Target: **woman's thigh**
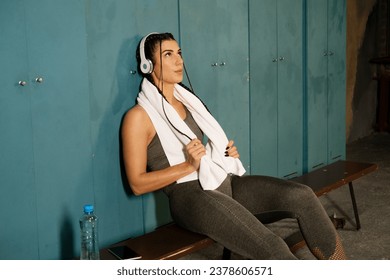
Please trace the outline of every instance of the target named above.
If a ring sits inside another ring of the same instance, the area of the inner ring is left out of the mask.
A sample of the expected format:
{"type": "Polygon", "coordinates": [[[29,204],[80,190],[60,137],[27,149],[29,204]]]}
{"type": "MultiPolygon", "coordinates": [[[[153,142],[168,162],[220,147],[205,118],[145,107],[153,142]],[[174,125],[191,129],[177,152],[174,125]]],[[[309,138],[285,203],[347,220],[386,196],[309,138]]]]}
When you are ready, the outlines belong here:
{"type": "Polygon", "coordinates": [[[171,213],[175,221],[185,227],[194,231],[211,234],[209,233],[221,230],[221,227],[233,227],[244,222],[245,223],[252,223],[258,220],[246,209],[231,197],[228,192],[224,193],[218,190],[208,191],[204,191],[196,182],[189,182],[189,183],[178,185],[175,190],[171,192],[169,196],[171,213]]]}
{"type": "Polygon", "coordinates": [[[307,186],[286,180],[267,176],[260,176],[253,175],[249,176],[233,176],[232,181],[232,197],[252,213],[255,214],[268,211],[281,210],[296,212],[298,213],[303,211],[307,208],[316,207],[322,207],[318,199],[312,190],[312,189],[307,186]]]}

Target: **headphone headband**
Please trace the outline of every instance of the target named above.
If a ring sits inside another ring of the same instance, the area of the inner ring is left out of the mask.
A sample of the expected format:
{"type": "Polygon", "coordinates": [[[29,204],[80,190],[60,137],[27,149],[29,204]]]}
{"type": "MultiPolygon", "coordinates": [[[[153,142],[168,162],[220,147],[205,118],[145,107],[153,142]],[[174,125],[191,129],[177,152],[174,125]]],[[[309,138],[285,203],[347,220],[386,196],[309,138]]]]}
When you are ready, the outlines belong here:
{"type": "Polygon", "coordinates": [[[140,50],[140,58],[141,60],[140,65],[140,69],[142,73],[147,74],[151,74],[153,70],[153,64],[151,60],[150,59],[146,59],[145,52],[145,44],[146,40],[149,36],[155,34],[159,34],[156,32],[152,32],[143,37],[140,43],[139,52],[140,50]]]}

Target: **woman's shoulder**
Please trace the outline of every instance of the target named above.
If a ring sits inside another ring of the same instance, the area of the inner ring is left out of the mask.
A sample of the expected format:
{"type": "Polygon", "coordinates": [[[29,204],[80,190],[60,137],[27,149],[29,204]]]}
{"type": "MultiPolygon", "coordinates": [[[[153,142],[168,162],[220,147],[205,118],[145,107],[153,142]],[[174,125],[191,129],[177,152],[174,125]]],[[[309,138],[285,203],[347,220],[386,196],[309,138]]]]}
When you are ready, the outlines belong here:
{"type": "Polygon", "coordinates": [[[126,112],[123,121],[123,127],[127,128],[128,127],[135,129],[138,129],[147,130],[153,127],[152,123],[147,113],[140,105],[137,104],[134,106],[126,112]]]}
{"type": "Polygon", "coordinates": [[[146,112],[140,105],[136,104],[125,113],[124,120],[125,122],[129,122],[136,121],[140,119],[144,120],[145,119],[149,119],[149,118],[146,112]]]}

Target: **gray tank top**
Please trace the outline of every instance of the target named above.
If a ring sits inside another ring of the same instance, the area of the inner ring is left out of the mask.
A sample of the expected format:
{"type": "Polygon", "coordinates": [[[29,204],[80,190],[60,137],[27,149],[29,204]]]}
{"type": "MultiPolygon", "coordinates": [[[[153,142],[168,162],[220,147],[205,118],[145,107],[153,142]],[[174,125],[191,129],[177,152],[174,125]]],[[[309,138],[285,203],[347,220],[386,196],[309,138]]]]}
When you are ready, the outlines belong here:
{"type": "MultiPolygon", "coordinates": [[[[160,170],[166,168],[170,166],[167,158],[164,151],[157,133],[156,133],[151,142],[148,146],[147,151],[147,165],[148,171],[153,171],[160,170]]],[[[197,137],[198,139],[203,140],[203,133],[193,118],[190,112],[186,108],[186,117],[184,121],[189,127],[197,137]]]]}

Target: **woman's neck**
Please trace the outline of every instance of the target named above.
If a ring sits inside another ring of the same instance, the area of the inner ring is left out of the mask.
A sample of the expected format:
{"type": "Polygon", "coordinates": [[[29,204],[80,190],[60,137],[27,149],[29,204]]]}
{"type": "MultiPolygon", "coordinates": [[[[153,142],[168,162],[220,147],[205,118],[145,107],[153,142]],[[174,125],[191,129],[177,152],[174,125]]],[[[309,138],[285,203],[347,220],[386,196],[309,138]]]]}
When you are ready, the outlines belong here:
{"type": "Polygon", "coordinates": [[[161,92],[162,92],[164,96],[168,101],[168,102],[172,104],[172,103],[177,100],[174,97],[174,84],[169,84],[165,83],[163,84],[159,84],[159,88],[161,92]]]}
{"type": "Polygon", "coordinates": [[[185,119],[186,115],[186,113],[184,105],[174,97],[174,88],[175,84],[165,83],[164,82],[163,86],[159,85],[160,92],[162,92],[165,98],[169,103],[177,112],[182,119],[185,119]]]}

